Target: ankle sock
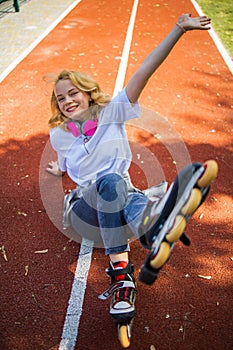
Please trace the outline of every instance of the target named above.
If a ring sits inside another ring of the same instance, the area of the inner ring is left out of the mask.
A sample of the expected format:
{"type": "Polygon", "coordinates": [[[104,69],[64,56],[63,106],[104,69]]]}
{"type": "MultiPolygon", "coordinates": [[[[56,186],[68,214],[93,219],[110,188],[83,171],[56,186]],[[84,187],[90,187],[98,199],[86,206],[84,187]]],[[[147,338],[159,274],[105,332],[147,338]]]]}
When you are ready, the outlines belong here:
{"type": "MultiPolygon", "coordinates": [[[[129,262],[122,261],[113,263],[111,261],[111,264],[114,270],[115,269],[123,269],[127,267],[128,263],[129,262]]],[[[125,274],[123,274],[115,277],[116,279],[116,281],[123,280],[125,279],[125,274]]]]}

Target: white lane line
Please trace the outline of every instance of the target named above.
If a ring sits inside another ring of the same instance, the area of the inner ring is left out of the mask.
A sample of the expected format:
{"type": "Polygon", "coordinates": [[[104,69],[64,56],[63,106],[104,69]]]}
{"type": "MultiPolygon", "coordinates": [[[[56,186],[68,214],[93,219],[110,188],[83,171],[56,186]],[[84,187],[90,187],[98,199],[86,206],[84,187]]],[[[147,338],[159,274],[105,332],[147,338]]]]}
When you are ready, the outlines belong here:
{"type": "Polygon", "coordinates": [[[47,28],[29,47],[12,62],[0,75],[0,83],[4,80],[19,63],[34,49],[61,21],[70,12],[82,1],[80,0],[76,0],[47,28]]]}
{"type": "MultiPolygon", "coordinates": [[[[59,350],[74,350],[78,334],[79,324],[83,308],[83,304],[85,292],[89,269],[90,269],[92,253],[93,249],[93,245],[90,241],[83,239],[80,249],[79,256],[72,287],[65,319],[59,350]]],[[[125,75],[126,73],[128,58],[132,39],[134,23],[135,23],[136,12],[138,4],[138,0],[135,0],[134,3],[128,28],[124,46],[123,53],[121,60],[115,85],[115,93],[123,88],[125,75]]]]}
{"type": "Polygon", "coordinates": [[[136,16],[138,5],[138,0],[135,0],[133,6],[129,23],[127,32],[124,46],[121,60],[115,84],[115,87],[113,95],[114,96],[123,88],[124,84],[125,75],[126,75],[127,66],[129,55],[131,44],[133,33],[136,16]]]}
{"type": "MultiPolygon", "coordinates": [[[[224,46],[219,38],[213,28],[212,28],[208,31],[212,39],[220,53],[228,68],[233,75],[233,62],[224,46]]],[[[203,16],[204,14],[201,9],[200,7],[195,0],[190,0],[193,5],[200,16],[203,16]]]]}
{"type": "Polygon", "coordinates": [[[79,256],[74,277],[65,320],[60,344],[59,346],[59,350],[71,350],[75,348],[76,341],[78,332],[78,328],[82,311],[83,303],[87,280],[88,274],[90,268],[92,255],[93,246],[93,242],[83,239],[80,249],[79,256]]]}

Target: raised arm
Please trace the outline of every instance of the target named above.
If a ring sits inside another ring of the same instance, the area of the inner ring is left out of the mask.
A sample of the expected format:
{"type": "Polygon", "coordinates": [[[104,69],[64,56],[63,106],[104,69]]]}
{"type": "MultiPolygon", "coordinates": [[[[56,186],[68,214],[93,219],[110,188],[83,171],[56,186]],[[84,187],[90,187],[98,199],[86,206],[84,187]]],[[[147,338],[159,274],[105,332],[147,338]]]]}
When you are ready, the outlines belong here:
{"type": "Polygon", "coordinates": [[[190,14],[185,14],[180,17],[178,21],[172,30],[165,38],[145,59],[139,68],[134,74],[131,78],[126,86],[126,92],[129,99],[131,103],[135,103],[138,99],[140,95],[148,80],[165,59],[171,51],[177,42],[186,31],[195,30],[206,30],[210,29],[210,24],[211,20],[205,16],[198,17],[192,18],[190,14]]]}

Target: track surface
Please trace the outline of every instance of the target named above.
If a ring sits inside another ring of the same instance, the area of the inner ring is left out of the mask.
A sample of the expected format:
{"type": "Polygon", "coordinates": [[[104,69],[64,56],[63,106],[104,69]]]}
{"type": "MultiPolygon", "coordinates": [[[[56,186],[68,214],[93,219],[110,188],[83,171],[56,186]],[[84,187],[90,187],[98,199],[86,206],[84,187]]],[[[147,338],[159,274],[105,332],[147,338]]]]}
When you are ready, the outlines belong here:
{"type": "MultiPolygon", "coordinates": [[[[201,161],[211,158],[219,162],[219,175],[205,204],[198,211],[189,225],[187,232],[193,241],[190,249],[177,244],[170,260],[161,273],[157,282],[151,287],[138,283],[137,314],[134,323],[131,350],[149,350],[152,344],[158,350],[179,350],[232,349],[233,342],[232,305],[232,167],[232,77],[208,33],[186,33],[167,60],[148,84],[140,100],[141,105],[165,117],[173,131],[179,134],[188,149],[180,153],[171,140],[161,143],[155,120],[146,121],[144,128],[131,125],[127,127],[133,148],[134,160],[131,171],[134,184],[142,188],[147,187],[153,169],[148,152],[159,166],[160,172],[153,174],[155,183],[164,176],[171,183],[179,168],[186,162],[188,153],[192,161],[201,161]],[[169,152],[171,146],[175,152],[169,152]]],[[[39,176],[40,161],[48,138],[47,121],[50,115],[49,103],[52,85],[43,81],[44,75],[53,74],[64,68],[78,69],[95,76],[107,93],[113,93],[114,86],[132,7],[133,1],[105,1],[83,0],[7,77],[1,84],[1,202],[1,289],[0,350],[54,350],[59,348],[64,321],[80,247],[78,243],[72,242],[53,225],[44,208],[40,195],[39,176]]],[[[100,302],[96,296],[108,287],[109,281],[104,272],[108,262],[102,249],[94,249],[75,350],[121,349],[118,343],[115,324],[108,317],[108,302],[100,302]]],[[[195,15],[195,10],[189,1],[168,0],[164,3],[147,0],[141,0],[139,3],[126,76],[127,80],[145,56],[164,36],[172,28],[179,14],[190,12],[195,15]]],[[[132,244],[131,260],[135,263],[137,277],[146,252],[135,240],[132,244]]],[[[63,188],[67,189],[73,186],[65,176],[63,188]]],[[[53,178],[54,186],[58,186],[58,179],[53,178]]]]}

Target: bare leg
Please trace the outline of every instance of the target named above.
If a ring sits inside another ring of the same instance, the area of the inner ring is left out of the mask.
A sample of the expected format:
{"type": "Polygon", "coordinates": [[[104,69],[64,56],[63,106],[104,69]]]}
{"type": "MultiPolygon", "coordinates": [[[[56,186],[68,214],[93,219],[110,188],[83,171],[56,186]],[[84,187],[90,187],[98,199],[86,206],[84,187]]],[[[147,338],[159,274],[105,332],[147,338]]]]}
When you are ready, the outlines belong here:
{"type": "Polygon", "coordinates": [[[129,259],[128,254],[128,252],[121,252],[123,253],[110,254],[109,256],[112,263],[123,261],[128,263],[129,259]]]}

